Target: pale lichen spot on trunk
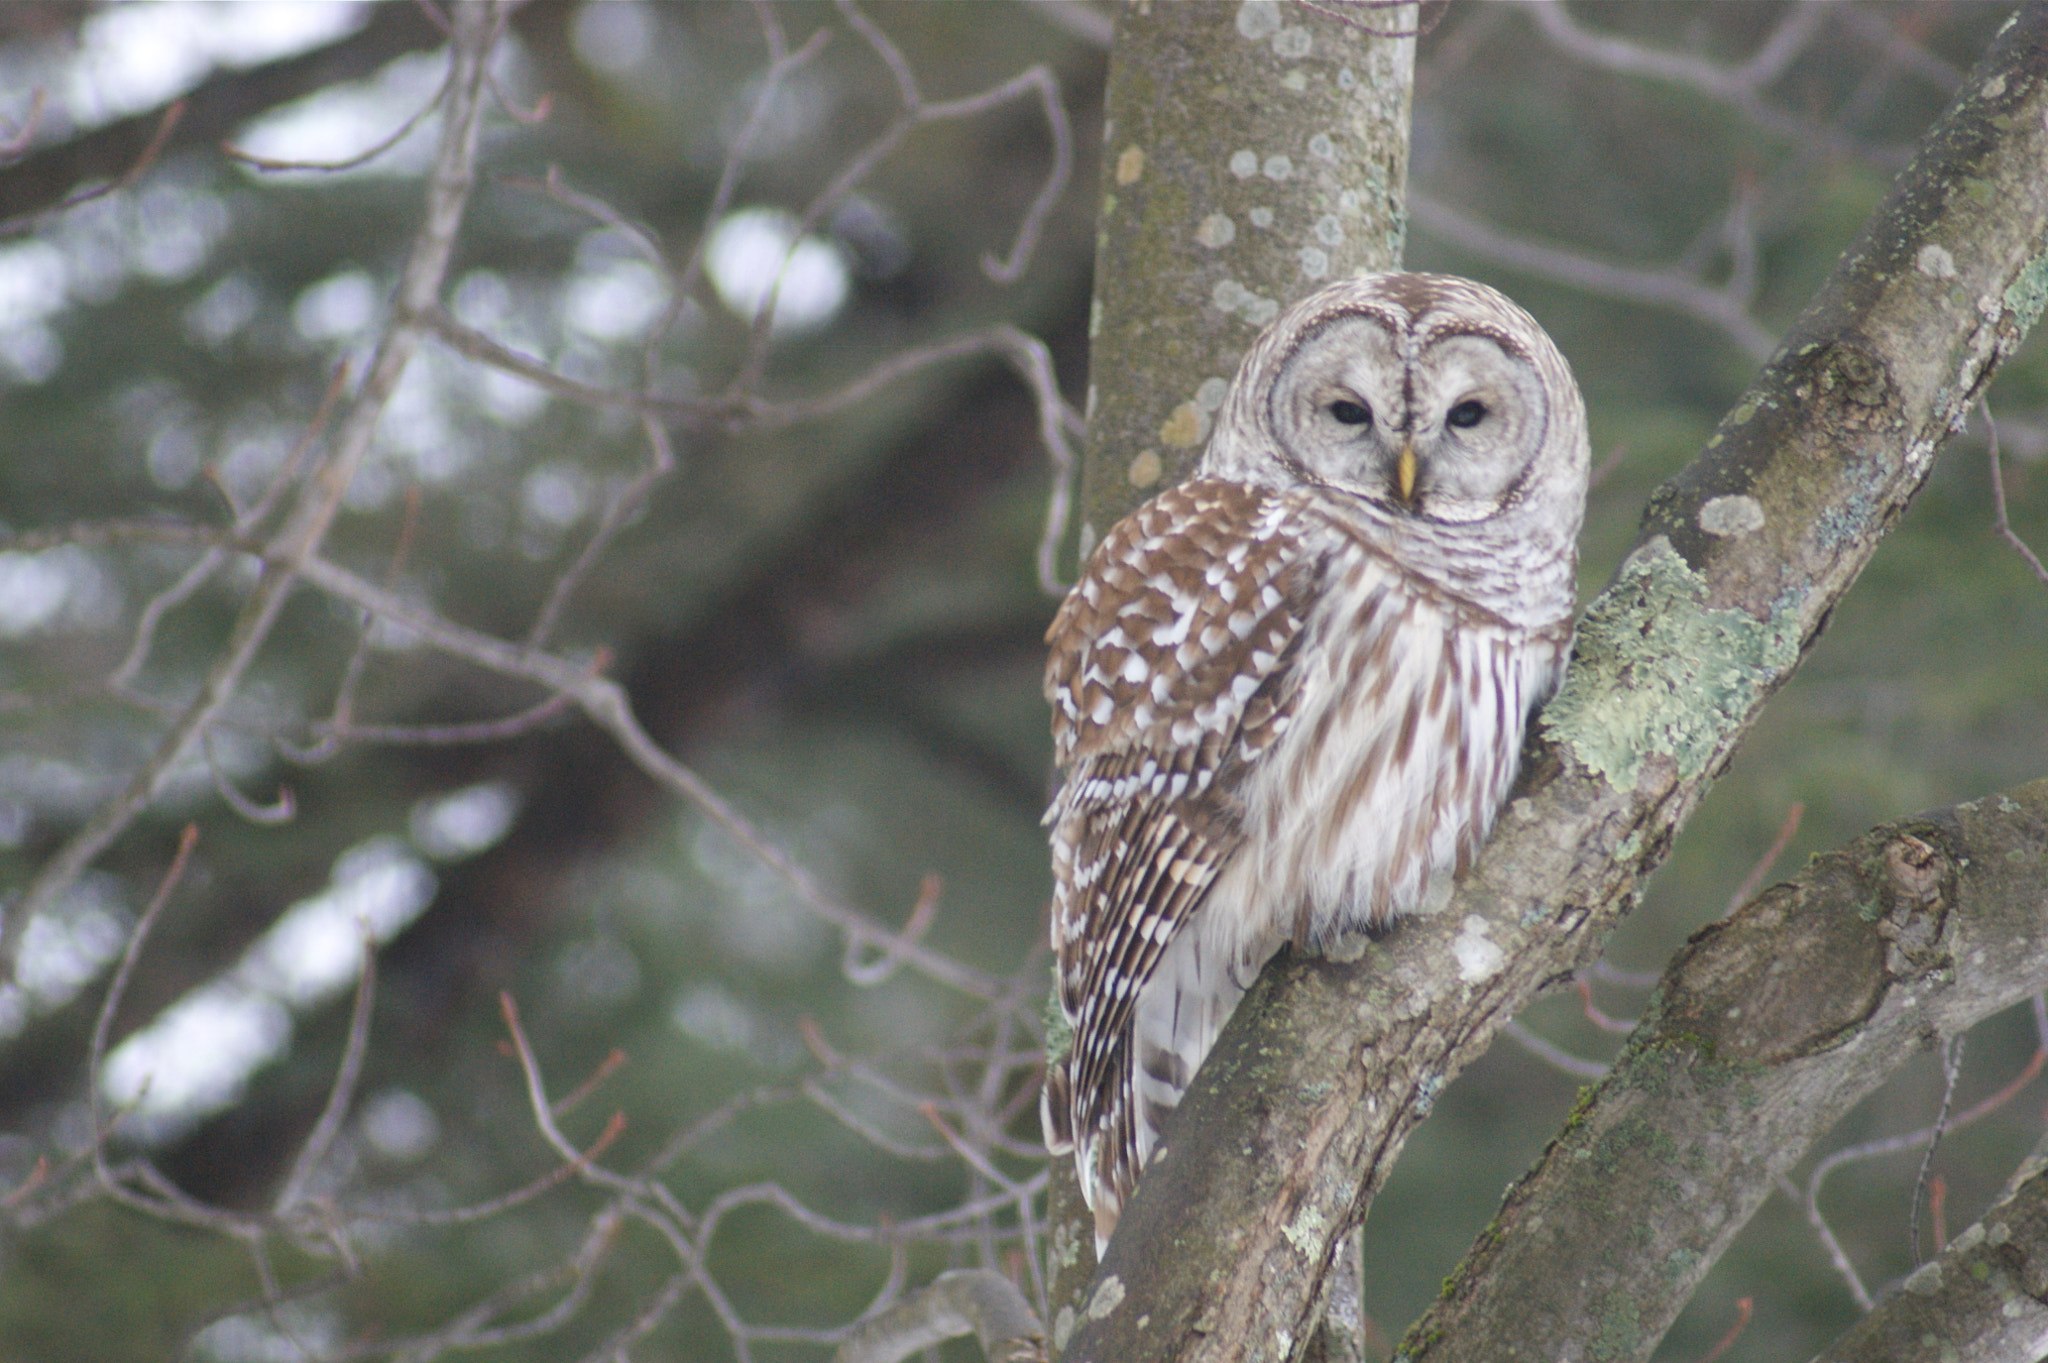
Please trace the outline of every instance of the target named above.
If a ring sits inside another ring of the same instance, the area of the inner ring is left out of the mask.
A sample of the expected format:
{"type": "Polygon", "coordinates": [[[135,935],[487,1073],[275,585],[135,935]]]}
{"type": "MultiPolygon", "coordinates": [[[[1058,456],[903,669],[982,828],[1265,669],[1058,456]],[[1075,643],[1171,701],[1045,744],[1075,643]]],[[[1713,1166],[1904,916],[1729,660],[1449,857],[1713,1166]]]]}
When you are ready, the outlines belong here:
{"type": "Polygon", "coordinates": [[[1702,530],[1709,534],[1724,538],[1740,538],[1763,528],[1766,523],[1766,516],[1760,503],[1753,496],[1737,494],[1711,498],[1702,506],[1698,516],[1698,522],[1702,530]]]}
{"type": "Polygon", "coordinates": [[[1705,582],[1661,535],[1631,554],[1611,587],[1592,603],[1576,634],[1576,664],[1540,720],[1547,734],[1586,768],[1601,775],[1616,791],[1634,790],[1648,760],[1662,754],[1675,761],[1681,781],[1703,774],[1722,740],[1798,656],[1800,630],[1788,611],[1760,621],[1740,609],[1707,609],[1705,582]]]}
{"type": "Polygon", "coordinates": [[[1458,963],[1460,979],[1468,983],[1479,981],[1497,972],[1505,958],[1502,948],[1489,938],[1490,926],[1484,917],[1473,913],[1462,921],[1460,934],[1453,942],[1453,953],[1458,963]]]}

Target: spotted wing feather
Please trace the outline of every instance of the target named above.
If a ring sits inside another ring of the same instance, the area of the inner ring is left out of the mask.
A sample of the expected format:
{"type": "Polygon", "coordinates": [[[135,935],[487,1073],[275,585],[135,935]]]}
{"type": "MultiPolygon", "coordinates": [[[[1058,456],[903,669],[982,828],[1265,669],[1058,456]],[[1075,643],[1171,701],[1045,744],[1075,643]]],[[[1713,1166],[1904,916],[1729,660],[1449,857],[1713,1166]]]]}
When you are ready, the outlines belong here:
{"type": "Polygon", "coordinates": [[[1050,811],[1056,889],[1052,928],[1062,1009],[1075,1028],[1072,1050],[1048,1078],[1045,1128],[1055,1150],[1079,1143],[1096,1191],[1119,1197],[1136,1181],[1131,1036],[1135,998],[1177,930],[1202,903],[1219,871],[1242,841],[1242,809],[1231,795],[1230,781],[1284,732],[1297,697],[1290,672],[1318,568],[1301,554],[1295,503],[1280,493],[1217,480],[1198,480],[1164,493],[1115,528],[1054,620],[1046,681],[1057,757],[1068,779],[1050,811]]]}

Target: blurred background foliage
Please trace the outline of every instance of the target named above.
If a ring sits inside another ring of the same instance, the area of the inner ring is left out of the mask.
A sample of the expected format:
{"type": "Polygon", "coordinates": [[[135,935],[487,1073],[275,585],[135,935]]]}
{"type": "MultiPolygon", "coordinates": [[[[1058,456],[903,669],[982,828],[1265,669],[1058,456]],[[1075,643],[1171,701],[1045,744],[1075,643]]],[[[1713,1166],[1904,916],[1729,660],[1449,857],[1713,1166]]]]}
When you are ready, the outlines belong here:
{"type": "MultiPolygon", "coordinates": [[[[78,886],[0,995],[0,1181],[19,1189],[89,1145],[86,1053],[109,971],[188,821],[199,846],[114,1021],[116,1043],[228,973],[291,905],[397,884],[359,1097],[316,1185],[338,1207],[447,1208],[503,1195],[558,1164],[538,1134],[496,1000],[509,990],[556,1095],[604,1075],[563,1125],[583,1145],[623,1112],[607,1162],[629,1166],[736,1098],[746,1107],[671,1166],[674,1197],[700,1213],[723,1191],[768,1182],[846,1223],[902,1222],[987,1195],[993,1184],[945,1149],[914,1100],[980,1082],[974,1053],[1027,1053],[1043,976],[1045,742],[1040,638],[1053,608],[1031,566],[1051,480],[1028,392],[992,360],[929,368],[830,418],[772,431],[675,426],[676,463],[568,605],[552,647],[608,660],[647,727],[848,902],[893,924],[941,877],[929,945],[1018,989],[1010,1014],[902,971],[871,988],[847,982],[839,939],[721,829],[659,790],[588,725],[557,716],[501,743],[348,745],[316,762],[290,750],[331,707],[361,623],[309,590],[295,596],[213,749],[218,772],[260,805],[288,786],[296,816],[278,825],[238,817],[196,764],[78,886]],[[901,1092],[832,1071],[821,1101],[782,1101],[832,1055],[875,1058],[901,1092]]],[[[253,498],[305,433],[337,364],[374,336],[416,223],[433,123],[354,171],[258,173],[221,155],[220,137],[273,157],[338,157],[367,147],[431,98],[443,69],[432,24],[413,6],[17,5],[0,14],[0,137],[36,121],[0,184],[0,528],[12,534],[116,517],[222,522],[225,496],[253,498]],[[123,189],[63,211],[63,196],[135,163],[92,142],[184,93],[191,121],[123,189]]],[[[1752,325],[1781,329],[1821,280],[2009,8],[1982,3],[1832,4],[1788,65],[1750,93],[1624,75],[1545,43],[1529,5],[1432,5],[1419,49],[1414,141],[1411,267],[1471,273],[1511,291],[1553,332],[1587,389],[1599,477],[1583,546],[1582,596],[1611,574],[1650,489],[1694,455],[1758,358],[1734,331],[1491,251],[1458,222],[1608,267],[1755,279],[1752,325]]],[[[513,105],[549,101],[539,123],[493,115],[445,303],[461,321],[586,383],[633,387],[667,286],[623,234],[546,187],[549,172],[686,258],[730,164],[739,178],[700,286],[648,368],[657,394],[718,393],[745,353],[748,265],[899,110],[893,73],[830,4],[769,5],[790,47],[831,36],[775,93],[743,158],[732,155],[768,62],[762,11],[741,3],[533,0],[516,11],[494,68],[513,105]]],[[[1593,986],[1602,1008],[1625,1016],[1677,942],[1719,913],[1798,807],[1781,868],[1889,819],[2048,773],[2048,589],[1991,530],[1990,470],[1977,428],[1958,442],[1681,840],[1593,986]]],[[[1070,402],[1082,392],[1108,7],[985,1],[864,5],[935,101],[981,91],[1039,63],[1058,77],[1077,162],[1021,280],[990,280],[1053,160],[1046,116],[1029,101],[917,129],[793,256],[763,392],[821,393],[904,348],[1007,320],[1047,341],[1070,402]]],[[[291,1358],[431,1328],[574,1251],[601,1198],[573,1182],[474,1225],[362,1230],[353,1272],[283,1249],[269,1266],[294,1303],[265,1315],[252,1256],[230,1238],[93,1200],[11,1224],[0,1241],[0,1358],[291,1358]]],[[[518,640],[648,450],[629,413],[573,403],[430,342],[415,362],[328,543],[328,556],[476,628],[518,640]]],[[[0,880],[10,895],[135,766],[218,653],[248,579],[231,574],[167,615],[132,700],[110,691],[145,603],[187,568],[192,550],[79,544],[0,554],[0,880]]],[[[169,1048],[247,1058],[181,1098],[167,1076],[133,1088],[127,1136],[195,1199],[235,1210],[267,1206],[326,1101],[348,1025],[346,977],[211,1029],[193,1022],[169,1048]]],[[[1371,1214],[1366,1304],[1390,1337],[1412,1318],[1571,1105],[1581,1079],[1506,1040],[1446,1094],[1371,1214]]],[[[1754,1299],[1731,1359],[1808,1355],[1857,1313],[1798,1206],[1775,1200],[1714,1272],[1659,1357],[1700,1358],[1754,1299]]],[[[744,1320],[825,1331],[859,1313],[892,1272],[888,1251],[822,1240],[780,1213],[747,1206],[718,1234],[707,1270],[744,1320]]],[[[542,696],[375,628],[355,705],[362,724],[445,724],[517,713],[542,696]]],[[[1779,31],[1786,4],[1572,4],[1583,27],[1732,68],[1779,31]]],[[[1845,1167],[1821,1199],[1835,1233],[1873,1290],[1906,1272],[1918,1150],[1845,1167]]],[[[2013,528],[2048,547],[2048,364],[2034,345],[1995,390],[2013,528]]],[[[558,1332],[493,1357],[579,1357],[636,1317],[674,1269],[669,1251],[639,1227],[622,1231],[586,1309],[558,1332]]],[[[2041,1132],[2043,1094],[2030,1088],[1935,1154],[1950,1228],[1967,1223],[2041,1132]]],[[[1942,1067],[1930,1055],[1843,1124],[1841,1146],[1925,1127],[1943,1106],[1942,1067]]],[[[2017,1015],[1972,1035],[1953,1100],[1958,1111],[2007,1082],[2040,1044],[2034,1020],[2017,1015]]],[[[648,1356],[727,1357],[729,1326],[691,1292],[642,1346],[648,1356]]],[[[956,1261],[1024,1271],[1015,1224],[998,1219],[907,1261],[912,1282],[956,1261]]],[[[1002,1177],[1028,1178],[1036,1109],[1024,1070],[997,1076],[1002,1177]]],[[[1530,1029],[1592,1060],[1616,1044],[1568,987],[1531,1009],[1530,1029]]],[[[753,1357],[818,1357],[818,1344],[761,1340],[753,1357]]]]}

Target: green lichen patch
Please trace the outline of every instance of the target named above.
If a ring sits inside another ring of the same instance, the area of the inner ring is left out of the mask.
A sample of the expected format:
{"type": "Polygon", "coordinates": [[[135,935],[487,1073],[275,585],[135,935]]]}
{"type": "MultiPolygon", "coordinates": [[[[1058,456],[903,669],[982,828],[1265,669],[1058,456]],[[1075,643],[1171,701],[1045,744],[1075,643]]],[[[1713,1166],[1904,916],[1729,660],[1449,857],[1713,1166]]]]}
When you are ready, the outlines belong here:
{"type": "Polygon", "coordinates": [[[2032,257],[2003,293],[2003,301],[2006,307],[2014,312],[2018,321],[2020,334],[2026,334],[2038,319],[2048,301],[2048,255],[2032,257]]]}
{"type": "Polygon", "coordinates": [[[1722,738],[1749,713],[1764,691],[1797,659],[1797,622],[1783,616],[1760,622],[1741,610],[1705,608],[1706,585],[1661,535],[1631,554],[1613,585],[1591,605],[1577,632],[1576,661],[1561,691],[1545,709],[1542,722],[1547,733],[1585,767],[1600,774],[1617,790],[1633,790],[1648,759],[1661,753],[1674,759],[1682,780],[1703,774],[1722,738]]]}

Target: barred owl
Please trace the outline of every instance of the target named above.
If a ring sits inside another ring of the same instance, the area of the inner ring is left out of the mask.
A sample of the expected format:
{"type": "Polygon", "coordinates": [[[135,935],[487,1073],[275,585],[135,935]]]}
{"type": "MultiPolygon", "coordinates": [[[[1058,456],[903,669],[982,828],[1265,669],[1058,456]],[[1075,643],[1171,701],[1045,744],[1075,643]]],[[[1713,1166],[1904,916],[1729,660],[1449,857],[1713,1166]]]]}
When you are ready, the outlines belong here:
{"type": "Polygon", "coordinates": [[[1287,310],[1253,343],[1228,390],[1195,477],[1145,504],[1107,534],[1050,626],[1046,687],[1063,787],[1048,812],[1055,883],[1051,935],[1072,1049],[1048,1071],[1041,1112],[1050,1149],[1073,1152],[1101,1250],[1173,1110],[1245,988],[1282,943],[1314,951],[1440,903],[1482,843],[1514,776],[1526,716],[1554,690],[1567,659],[1589,453],[1582,400],[1564,359],[1529,314],[1492,289],[1460,278],[1388,272],[1334,283],[1287,310]]]}

